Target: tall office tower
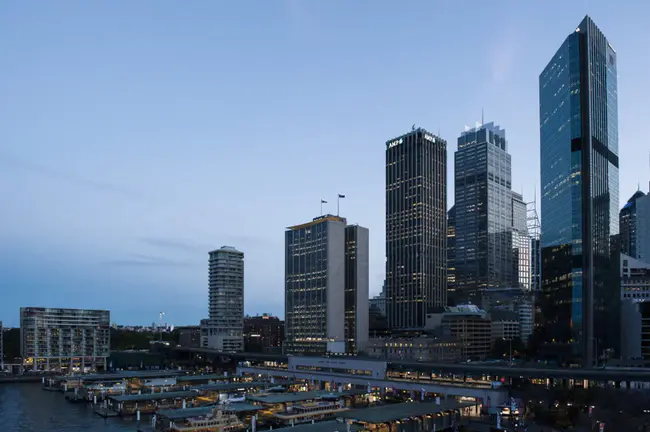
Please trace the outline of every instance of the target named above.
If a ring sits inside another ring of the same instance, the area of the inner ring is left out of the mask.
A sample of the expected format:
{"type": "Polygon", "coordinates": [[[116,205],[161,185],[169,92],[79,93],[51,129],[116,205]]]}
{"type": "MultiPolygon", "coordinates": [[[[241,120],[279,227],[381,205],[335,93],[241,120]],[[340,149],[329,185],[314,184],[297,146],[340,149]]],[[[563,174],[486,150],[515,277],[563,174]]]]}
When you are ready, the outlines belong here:
{"type": "Polygon", "coordinates": [[[511,286],[520,288],[527,291],[531,291],[531,238],[528,232],[527,221],[527,205],[523,200],[522,195],[512,191],[512,213],[511,217],[512,233],[512,249],[513,277],[511,286]]]}
{"type": "Polygon", "coordinates": [[[323,354],[327,352],[342,352],[361,349],[368,336],[369,250],[368,229],[354,225],[348,226],[345,218],[325,214],[307,223],[289,227],[285,233],[285,352],[295,354],[323,354]]]}
{"type": "Polygon", "coordinates": [[[539,80],[540,104],[540,137],[542,200],[542,295],[540,300],[544,318],[543,338],[547,352],[561,358],[579,361],[586,367],[593,366],[595,344],[600,355],[606,350],[617,352],[619,296],[618,258],[610,241],[619,231],[617,80],[616,52],[588,15],[566,39],[541,74],[539,80]]]}
{"type": "Polygon", "coordinates": [[[386,283],[388,326],[392,329],[411,329],[424,327],[428,310],[433,307],[447,306],[447,254],[446,187],[446,141],[422,129],[413,127],[413,131],[386,142],[386,283]]]}
{"type": "Polygon", "coordinates": [[[456,236],[455,229],[456,222],[455,209],[453,205],[447,213],[447,280],[448,302],[452,305],[457,305],[458,303],[455,297],[455,246],[456,248],[455,240],[456,236]]]}
{"type": "Polygon", "coordinates": [[[4,335],[3,330],[2,321],[0,321],[0,371],[4,371],[4,360],[3,341],[4,337],[2,336],[4,335]]]}
{"type": "Polygon", "coordinates": [[[642,191],[638,190],[628,201],[619,213],[620,226],[621,252],[631,257],[650,263],[650,195],[646,195],[642,191]]]}
{"type": "Polygon", "coordinates": [[[541,289],[541,247],[540,243],[541,229],[541,225],[536,207],[536,198],[531,202],[527,203],[527,228],[531,241],[530,267],[531,271],[531,290],[536,293],[539,293],[541,289]]]}
{"type": "Polygon", "coordinates": [[[507,144],[504,130],[490,122],[465,131],[458,139],[458,149],[455,153],[455,184],[456,240],[455,267],[456,271],[456,293],[460,301],[479,304],[482,289],[511,286],[513,278],[512,249],[512,224],[511,157],[507,150],[507,144]]]}
{"type": "Polygon", "coordinates": [[[71,372],[75,370],[94,370],[100,367],[106,370],[106,361],[109,355],[110,345],[110,312],[105,310],[63,309],[32,307],[22,307],[20,312],[21,356],[25,367],[32,370],[49,371],[54,370],[71,372]]]}
{"type": "Polygon", "coordinates": [[[345,302],[344,307],[346,352],[353,353],[360,351],[367,345],[369,333],[369,229],[355,225],[348,225],[345,229],[345,243],[344,247],[345,259],[345,302]]]}
{"type": "Polygon", "coordinates": [[[214,349],[223,352],[241,352],[244,348],[243,328],[244,324],[244,253],[230,246],[223,246],[219,249],[209,252],[209,319],[201,321],[202,346],[214,349]]]}

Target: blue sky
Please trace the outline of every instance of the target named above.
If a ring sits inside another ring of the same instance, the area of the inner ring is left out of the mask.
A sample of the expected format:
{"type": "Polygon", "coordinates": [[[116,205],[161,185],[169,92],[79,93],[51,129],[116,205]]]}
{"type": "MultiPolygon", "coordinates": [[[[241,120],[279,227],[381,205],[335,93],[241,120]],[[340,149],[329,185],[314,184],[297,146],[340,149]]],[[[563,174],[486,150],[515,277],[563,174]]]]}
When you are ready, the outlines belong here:
{"type": "MultiPolygon", "coordinates": [[[[640,183],[645,191],[649,180],[647,128],[649,91],[650,6],[646,2],[576,1],[346,1],[342,0],[212,1],[176,2],[160,0],[64,1],[23,2],[15,0],[0,3],[0,253],[0,321],[17,326],[20,306],[109,308],[118,323],[152,323],[161,309],[173,325],[196,323],[207,314],[207,252],[227,243],[246,253],[246,312],[283,314],[283,228],[318,216],[321,197],[331,202],[324,210],[336,212],[336,193],[347,194],[340,211],[352,222],[369,227],[371,234],[371,293],[379,292],[384,271],[384,142],[419,125],[447,138],[451,179],[456,138],[463,129],[484,117],[506,128],[513,162],[513,187],[531,200],[539,179],[538,75],[562,42],[588,12],[618,52],[621,200],[629,198],[640,183]]],[[[449,181],[449,207],[454,201],[449,181]]]]}

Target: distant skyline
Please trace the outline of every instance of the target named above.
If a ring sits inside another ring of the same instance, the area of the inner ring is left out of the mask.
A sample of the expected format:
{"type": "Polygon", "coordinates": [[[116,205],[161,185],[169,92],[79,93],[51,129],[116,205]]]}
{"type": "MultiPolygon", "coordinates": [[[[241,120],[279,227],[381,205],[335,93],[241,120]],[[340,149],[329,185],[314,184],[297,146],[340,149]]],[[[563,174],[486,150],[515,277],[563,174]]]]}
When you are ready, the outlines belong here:
{"type": "Polygon", "coordinates": [[[7,326],[18,326],[20,306],[107,308],[118,324],[151,324],[165,310],[165,321],[175,325],[196,324],[208,315],[208,252],[227,244],[245,252],[245,312],[283,315],[284,227],[319,216],[320,198],[327,200],[323,212],[336,213],[336,195],[342,193],[341,216],[370,229],[370,295],[380,293],[385,271],[385,141],[408,131],[414,122],[448,140],[448,207],[453,205],[453,156],[459,134],[483,118],[504,127],[512,160],[512,189],[529,201],[540,191],[538,78],[546,63],[587,12],[613,45],[618,57],[620,192],[621,206],[640,186],[646,193],[650,176],[645,126],[648,116],[650,56],[645,55],[650,38],[646,23],[650,6],[643,2],[575,1],[519,2],[512,0],[481,2],[302,1],[298,0],[176,3],[150,0],[95,3],[77,1],[29,3],[9,0],[0,4],[0,98],[0,195],[3,200],[0,218],[0,320],[7,326]]]}

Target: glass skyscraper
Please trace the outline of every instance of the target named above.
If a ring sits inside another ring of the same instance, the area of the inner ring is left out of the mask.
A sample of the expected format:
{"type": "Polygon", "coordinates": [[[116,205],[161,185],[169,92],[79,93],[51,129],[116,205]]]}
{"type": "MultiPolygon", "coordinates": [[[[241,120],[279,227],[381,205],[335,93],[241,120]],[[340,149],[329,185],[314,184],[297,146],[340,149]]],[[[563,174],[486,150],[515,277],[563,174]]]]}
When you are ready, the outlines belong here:
{"type": "Polygon", "coordinates": [[[386,299],[388,324],[391,329],[416,329],[424,327],[428,310],[434,307],[447,306],[447,241],[446,186],[446,141],[420,128],[414,128],[411,132],[388,141],[386,147],[386,299]]]}
{"type": "Polygon", "coordinates": [[[455,153],[455,252],[454,260],[455,276],[455,291],[454,296],[457,303],[468,301],[479,305],[482,291],[488,288],[512,287],[513,279],[511,159],[507,151],[507,144],[504,130],[490,122],[465,131],[458,139],[458,149],[455,153]]]}
{"type": "Polygon", "coordinates": [[[617,54],[588,15],[566,39],[539,77],[540,113],[540,141],[542,200],[541,204],[542,289],[541,306],[545,322],[541,328],[543,347],[547,353],[568,360],[577,360],[587,367],[592,365],[596,346],[600,355],[609,349],[616,350],[618,335],[618,261],[612,239],[619,231],[618,210],[619,194],[618,175],[617,54]]]}

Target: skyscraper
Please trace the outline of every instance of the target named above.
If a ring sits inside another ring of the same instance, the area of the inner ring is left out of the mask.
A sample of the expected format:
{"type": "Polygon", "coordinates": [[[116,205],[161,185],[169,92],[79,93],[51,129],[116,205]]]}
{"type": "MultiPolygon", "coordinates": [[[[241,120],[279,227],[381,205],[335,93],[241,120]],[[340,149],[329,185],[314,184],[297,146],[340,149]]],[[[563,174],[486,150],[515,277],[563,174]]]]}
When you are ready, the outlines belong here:
{"type": "Polygon", "coordinates": [[[631,257],[650,263],[650,195],[646,195],[639,189],[628,201],[621,210],[619,215],[620,225],[621,253],[625,254],[631,257]]]}
{"type": "Polygon", "coordinates": [[[244,347],[243,331],[244,319],[244,253],[230,246],[224,246],[219,249],[209,252],[209,319],[201,321],[202,346],[215,349],[224,352],[242,352],[244,347]]]}
{"type": "Polygon", "coordinates": [[[507,144],[504,130],[490,122],[465,131],[458,139],[458,149],[455,153],[455,180],[456,246],[455,251],[456,295],[460,301],[471,301],[477,305],[480,301],[480,294],[483,289],[511,286],[513,281],[511,157],[507,150],[507,144]]]}
{"type": "Polygon", "coordinates": [[[528,232],[527,221],[527,205],[523,200],[523,196],[517,192],[512,192],[512,257],[513,270],[512,274],[513,278],[511,286],[520,288],[526,291],[531,290],[531,238],[528,232]]]}
{"type": "Polygon", "coordinates": [[[540,136],[542,203],[542,290],[541,305],[545,321],[543,338],[548,352],[564,358],[572,357],[587,366],[593,365],[594,345],[598,346],[600,356],[607,349],[616,349],[619,300],[618,259],[610,241],[619,232],[618,209],[619,196],[618,176],[617,54],[588,15],[565,40],[541,74],[539,80],[540,104],[540,136]]]}
{"type": "Polygon", "coordinates": [[[285,352],[295,354],[322,354],[328,352],[354,352],[360,349],[368,338],[369,255],[369,237],[367,228],[347,224],[346,218],[325,214],[307,223],[289,227],[285,233],[285,352]]]}
{"type": "Polygon", "coordinates": [[[411,329],[424,327],[428,310],[433,307],[446,305],[447,300],[446,163],[446,141],[422,129],[414,127],[411,132],[386,142],[386,287],[388,324],[391,329],[411,329]]]}
{"type": "Polygon", "coordinates": [[[455,243],[456,236],[455,227],[456,223],[455,206],[452,206],[447,213],[447,277],[448,301],[453,305],[458,304],[455,294],[456,289],[455,288],[455,255],[456,241],[455,243]]]}

